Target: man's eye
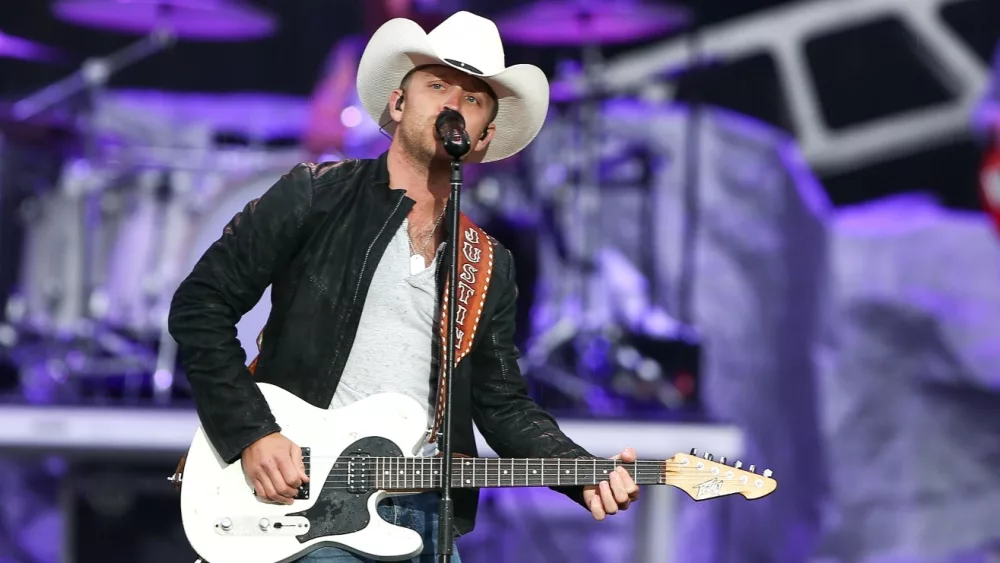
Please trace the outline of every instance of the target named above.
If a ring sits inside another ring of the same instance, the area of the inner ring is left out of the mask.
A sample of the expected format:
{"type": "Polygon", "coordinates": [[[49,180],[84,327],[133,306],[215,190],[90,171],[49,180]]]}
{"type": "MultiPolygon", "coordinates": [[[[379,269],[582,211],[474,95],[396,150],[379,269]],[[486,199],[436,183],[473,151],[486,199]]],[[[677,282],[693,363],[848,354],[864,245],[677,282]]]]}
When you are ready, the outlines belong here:
{"type": "Polygon", "coordinates": [[[444,86],[442,84],[438,83],[434,83],[431,85],[433,88],[440,89],[444,86]]]}
{"type": "Polygon", "coordinates": [[[468,96],[467,99],[468,102],[473,104],[477,104],[478,103],[478,99],[477,99],[473,96],[468,96]]]}

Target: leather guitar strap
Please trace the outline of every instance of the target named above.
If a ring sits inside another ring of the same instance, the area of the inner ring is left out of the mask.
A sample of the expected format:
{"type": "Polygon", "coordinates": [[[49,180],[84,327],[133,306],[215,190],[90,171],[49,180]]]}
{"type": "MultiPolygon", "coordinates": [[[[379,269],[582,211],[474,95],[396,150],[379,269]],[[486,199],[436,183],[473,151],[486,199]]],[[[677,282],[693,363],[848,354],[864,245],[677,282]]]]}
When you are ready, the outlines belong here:
{"type": "MultiPolygon", "coordinates": [[[[471,351],[493,272],[494,249],[489,237],[463,213],[459,219],[459,231],[458,290],[456,294],[456,345],[455,366],[471,351]]],[[[446,281],[442,299],[440,326],[441,346],[441,368],[438,379],[437,401],[435,411],[434,423],[428,439],[429,444],[436,442],[443,418],[447,389],[446,384],[448,303],[450,287],[450,281],[446,281]]]]}

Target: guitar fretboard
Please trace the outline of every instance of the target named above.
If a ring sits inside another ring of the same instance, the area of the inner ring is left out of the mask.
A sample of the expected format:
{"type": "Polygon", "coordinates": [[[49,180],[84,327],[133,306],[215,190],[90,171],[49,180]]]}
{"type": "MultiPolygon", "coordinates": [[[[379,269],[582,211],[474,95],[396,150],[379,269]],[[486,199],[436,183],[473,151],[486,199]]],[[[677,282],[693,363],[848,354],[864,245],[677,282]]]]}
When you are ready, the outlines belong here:
{"type": "MultiPolygon", "coordinates": [[[[595,484],[608,479],[617,466],[625,468],[638,485],[665,484],[665,461],[641,461],[626,463],[619,460],[591,459],[525,459],[455,458],[452,467],[452,487],[460,488],[578,486],[595,484]]],[[[416,490],[440,487],[443,460],[439,458],[367,457],[343,457],[338,459],[331,471],[331,479],[350,487],[370,487],[388,490],[416,490]]]]}

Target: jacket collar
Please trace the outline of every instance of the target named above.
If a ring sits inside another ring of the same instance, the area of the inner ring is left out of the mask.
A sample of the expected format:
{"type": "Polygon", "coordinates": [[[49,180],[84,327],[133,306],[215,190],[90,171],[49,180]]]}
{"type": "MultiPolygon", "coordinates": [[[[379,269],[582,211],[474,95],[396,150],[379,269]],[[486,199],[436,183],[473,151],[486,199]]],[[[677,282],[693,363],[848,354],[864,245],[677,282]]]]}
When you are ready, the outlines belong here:
{"type": "MultiPolygon", "coordinates": [[[[390,181],[388,167],[387,163],[388,159],[388,151],[384,151],[375,161],[375,168],[372,183],[373,187],[380,188],[380,191],[385,195],[387,199],[392,198],[394,192],[403,192],[405,197],[405,189],[400,188],[394,189],[390,187],[390,181]]],[[[449,217],[452,212],[453,200],[449,199],[445,212],[445,217],[442,223],[443,232],[447,237],[451,232],[451,223],[449,217]]],[[[465,191],[463,184],[463,192],[465,191]]]]}
{"type": "Polygon", "coordinates": [[[387,163],[388,157],[388,151],[384,151],[376,160],[376,164],[374,176],[372,180],[374,185],[383,185],[387,187],[389,186],[389,175],[387,163]]]}

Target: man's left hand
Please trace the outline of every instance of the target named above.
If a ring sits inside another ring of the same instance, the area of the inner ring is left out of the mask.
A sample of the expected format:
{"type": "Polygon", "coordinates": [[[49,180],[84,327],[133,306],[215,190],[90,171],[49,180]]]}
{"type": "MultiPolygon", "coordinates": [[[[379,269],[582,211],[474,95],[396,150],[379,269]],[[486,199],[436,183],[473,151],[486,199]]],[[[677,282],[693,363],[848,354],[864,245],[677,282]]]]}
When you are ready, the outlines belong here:
{"type": "MultiPolygon", "coordinates": [[[[595,520],[601,521],[608,515],[614,515],[620,510],[626,510],[632,502],[637,500],[639,495],[639,488],[635,483],[632,477],[624,467],[618,466],[607,481],[602,481],[597,485],[589,485],[584,488],[583,497],[595,520]]],[[[631,448],[626,448],[622,453],[612,457],[611,459],[619,459],[627,463],[633,463],[637,459],[635,451],[631,448]]]]}

